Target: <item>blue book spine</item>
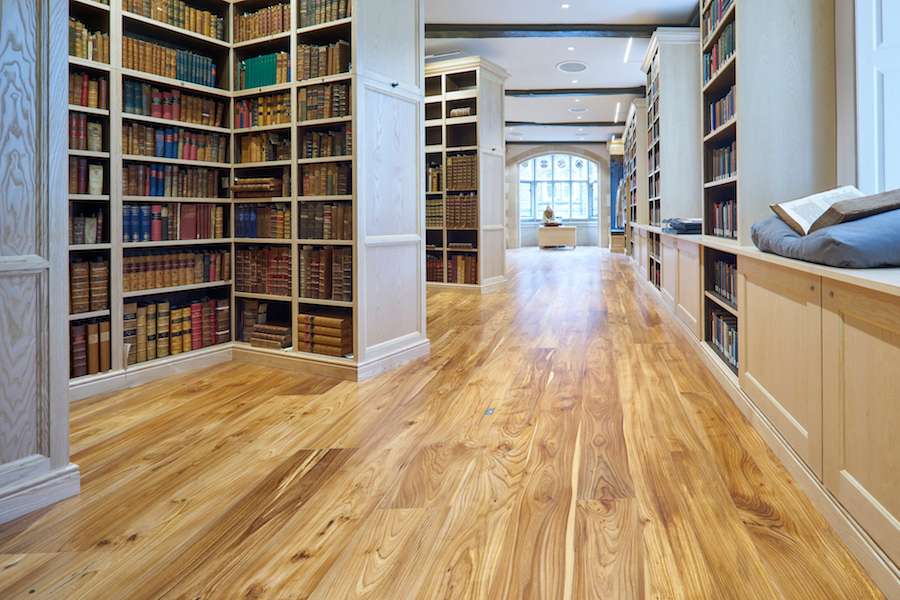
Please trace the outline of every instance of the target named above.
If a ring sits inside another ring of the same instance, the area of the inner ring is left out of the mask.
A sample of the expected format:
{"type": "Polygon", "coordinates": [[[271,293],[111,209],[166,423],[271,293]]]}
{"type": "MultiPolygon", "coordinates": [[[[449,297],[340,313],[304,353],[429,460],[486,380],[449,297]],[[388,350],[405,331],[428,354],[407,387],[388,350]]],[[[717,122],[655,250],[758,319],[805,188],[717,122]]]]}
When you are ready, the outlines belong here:
{"type": "Polygon", "coordinates": [[[141,241],[150,241],[151,233],[150,221],[151,217],[151,209],[150,205],[145,204],[140,206],[140,225],[141,241]]]}
{"type": "Polygon", "coordinates": [[[131,241],[134,242],[140,241],[140,236],[138,220],[139,218],[139,210],[137,206],[132,206],[130,213],[130,221],[131,241]]]}
{"type": "Polygon", "coordinates": [[[122,221],[123,233],[123,241],[127,242],[131,240],[130,220],[130,205],[125,204],[127,205],[123,205],[122,213],[123,223],[122,221]]]}
{"type": "Polygon", "coordinates": [[[257,231],[258,233],[257,224],[257,215],[255,210],[249,210],[248,215],[250,219],[249,227],[250,231],[250,237],[257,237],[257,231]]]}
{"type": "Polygon", "coordinates": [[[164,144],[165,142],[165,131],[162,129],[154,129],[155,139],[155,148],[154,155],[158,157],[164,157],[166,156],[164,144]]]}

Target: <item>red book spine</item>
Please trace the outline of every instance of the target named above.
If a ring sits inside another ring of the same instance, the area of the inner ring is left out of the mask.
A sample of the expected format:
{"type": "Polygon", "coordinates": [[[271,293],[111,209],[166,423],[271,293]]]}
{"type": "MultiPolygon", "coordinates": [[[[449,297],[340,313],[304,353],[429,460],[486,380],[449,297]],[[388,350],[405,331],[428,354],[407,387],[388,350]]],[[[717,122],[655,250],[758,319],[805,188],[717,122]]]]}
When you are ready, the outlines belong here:
{"type": "Polygon", "coordinates": [[[181,120],[181,93],[177,90],[173,90],[172,93],[172,111],[171,109],[172,116],[171,118],[175,120],[181,120]]]}
{"type": "Polygon", "coordinates": [[[161,241],[162,239],[161,205],[153,205],[151,208],[151,241],[161,241]]]}
{"type": "Polygon", "coordinates": [[[191,304],[192,345],[192,349],[195,350],[202,348],[202,308],[200,302],[195,302],[191,304]]]}
{"type": "Polygon", "coordinates": [[[151,116],[157,118],[162,118],[162,97],[160,91],[156,89],[152,90],[151,103],[151,116]]]}
{"type": "Polygon", "coordinates": [[[89,93],[88,94],[89,86],[89,78],[86,72],[81,75],[81,99],[80,104],[85,107],[88,103],[89,93]]]}

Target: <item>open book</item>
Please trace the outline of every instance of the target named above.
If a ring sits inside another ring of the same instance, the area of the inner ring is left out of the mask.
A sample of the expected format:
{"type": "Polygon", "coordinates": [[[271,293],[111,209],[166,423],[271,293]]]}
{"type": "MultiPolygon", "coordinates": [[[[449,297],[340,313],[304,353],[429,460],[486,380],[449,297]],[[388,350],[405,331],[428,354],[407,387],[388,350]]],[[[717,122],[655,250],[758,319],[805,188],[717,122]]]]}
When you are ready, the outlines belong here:
{"type": "Polygon", "coordinates": [[[835,204],[847,200],[860,198],[865,195],[853,186],[845,186],[799,199],[769,206],[785,223],[802,236],[811,232],[842,221],[826,216],[835,204]]]}

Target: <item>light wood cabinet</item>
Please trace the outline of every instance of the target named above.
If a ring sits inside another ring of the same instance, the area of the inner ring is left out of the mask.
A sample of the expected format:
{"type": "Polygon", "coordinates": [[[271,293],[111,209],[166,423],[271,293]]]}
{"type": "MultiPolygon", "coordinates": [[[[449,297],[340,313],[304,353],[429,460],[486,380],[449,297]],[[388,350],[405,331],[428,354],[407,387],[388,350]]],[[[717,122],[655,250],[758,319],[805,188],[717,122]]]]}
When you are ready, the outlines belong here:
{"type": "Polygon", "coordinates": [[[825,437],[824,478],[826,486],[895,563],[900,564],[900,453],[897,437],[900,432],[900,308],[897,298],[857,287],[827,280],[824,284],[822,325],[824,390],[823,428],[825,437]]]}
{"type": "MultiPolygon", "coordinates": [[[[701,305],[702,285],[700,255],[700,248],[698,244],[678,239],[677,244],[677,300],[675,308],[676,314],[688,327],[698,339],[702,337],[701,324],[701,305]]],[[[664,265],[663,275],[665,280],[669,267],[664,265]]]]}
{"type": "Polygon", "coordinates": [[[664,299],[670,306],[674,308],[678,295],[678,251],[677,240],[669,236],[660,236],[661,242],[661,254],[662,268],[660,286],[660,291],[664,299]]]}
{"type": "Polygon", "coordinates": [[[822,472],[822,442],[821,277],[743,257],[738,257],[741,332],[740,341],[741,366],[739,378],[742,389],[773,424],[807,465],[821,478],[822,472]]]}
{"type": "Polygon", "coordinates": [[[638,251],[637,259],[640,267],[640,272],[643,277],[646,277],[648,268],[649,252],[649,246],[648,248],[649,239],[647,231],[639,228],[637,237],[638,251]]]}

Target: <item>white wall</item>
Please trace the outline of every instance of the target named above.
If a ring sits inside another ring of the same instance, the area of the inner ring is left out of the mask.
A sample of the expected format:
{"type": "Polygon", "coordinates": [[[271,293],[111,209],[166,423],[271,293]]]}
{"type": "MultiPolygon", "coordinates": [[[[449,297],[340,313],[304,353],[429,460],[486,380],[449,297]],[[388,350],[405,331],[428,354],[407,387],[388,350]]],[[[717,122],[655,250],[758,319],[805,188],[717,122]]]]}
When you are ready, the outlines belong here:
{"type": "Polygon", "coordinates": [[[520,226],[518,216],[518,164],[526,160],[545,154],[557,152],[578,155],[596,162],[598,167],[600,198],[600,219],[596,225],[581,224],[578,228],[578,245],[600,245],[607,248],[609,241],[610,204],[609,189],[609,152],[606,144],[597,143],[577,144],[508,144],[506,160],[506,200],[507,248],[537,245],[535,227],[527,224],[520,235],[520,226]]]}

